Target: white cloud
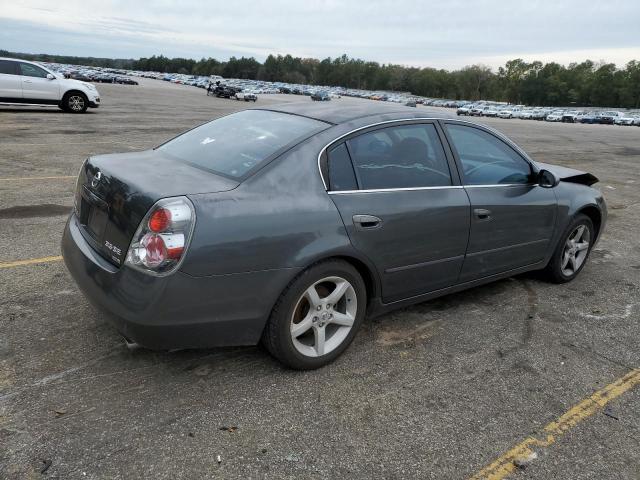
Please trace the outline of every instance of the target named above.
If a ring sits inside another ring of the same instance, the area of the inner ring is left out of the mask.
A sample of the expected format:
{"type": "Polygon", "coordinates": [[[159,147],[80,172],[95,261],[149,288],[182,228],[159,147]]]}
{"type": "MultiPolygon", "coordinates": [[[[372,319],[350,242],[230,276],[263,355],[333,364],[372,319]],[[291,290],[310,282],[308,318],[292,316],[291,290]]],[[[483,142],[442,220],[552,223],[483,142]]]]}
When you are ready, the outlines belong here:
{"type": "Polygon", "coordinates": [[[61,2],[32,0],[20,2],[6,2],[0,11],[0,47],[10,50],[84,55],[137,57],[158,54],[190,57],[213,56],[223,59],[231,55],[254,56],[262,60],[269,52],[321,58],[343,54],[386,63],[453,68],[480,62],[494,67],[516,57],[562,62],[603,59],[621,64],[632,58],[640,58],[640,38],[636,35],[640,9],[640,2],[619,0],[600,2],[541,0],[534,1],[470,0],[429,1],[423,0],[311,0],[299,1],[272,0],[268,2],[241,0],[219,4],[196,0],[125,1],[68,0],[61,2]]]}

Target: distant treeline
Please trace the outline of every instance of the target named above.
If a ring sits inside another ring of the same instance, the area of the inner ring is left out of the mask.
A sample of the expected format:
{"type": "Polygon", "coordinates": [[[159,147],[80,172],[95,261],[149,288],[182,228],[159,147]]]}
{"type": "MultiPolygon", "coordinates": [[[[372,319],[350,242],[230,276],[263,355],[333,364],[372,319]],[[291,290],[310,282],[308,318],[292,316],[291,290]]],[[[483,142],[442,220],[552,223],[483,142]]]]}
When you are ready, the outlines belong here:
{"type": "Polygon", "coordinates": [[[544,63],[537,61],[528,63],[520,59],[510,60],[495,72],[485,65],[472,65],[453,71],[431,68],[419,68],[373,62],[343,56],[321,60],[278,55],[269,55],[263,64],[254,58],[232,57],[224,62],[212,58],[197,60],[183,58],[168,58],[163,55],[137,59],[118,59],[15,53],[0,50],[0,56],[11,56],[41,61],[137,70],[200,75],[220,75],[226,78],[239,78],[319,85],[327,85],[374,90],[403,91],[426,97],[475,100],[480,99],[500,101],[529,105],[640,108],[640,61],[631,61],[621,70],[611,63],[596,63],[589,60],[564,66],[554,62],[544,63]]]}

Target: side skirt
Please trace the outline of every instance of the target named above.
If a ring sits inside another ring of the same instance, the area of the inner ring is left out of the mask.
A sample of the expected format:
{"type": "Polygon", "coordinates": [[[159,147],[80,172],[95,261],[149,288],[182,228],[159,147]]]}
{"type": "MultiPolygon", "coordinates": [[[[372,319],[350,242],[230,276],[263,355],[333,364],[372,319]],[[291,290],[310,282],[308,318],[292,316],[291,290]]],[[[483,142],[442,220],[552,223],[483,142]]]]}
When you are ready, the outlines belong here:
{"type": "Polygon", "coordinates": [[[546,259],[540,262],[486,277],[463,283],[415,296],[389,303],[383,303],[379,297],[372,299],[367,312],[367,317],[372,318],[400,308],[420,303],[450,294],[455,293],[486,284],[505,278],[508,278],[525,272],[543,269],[546,264],[546,259]]]}
{"type": "Polygon", "coordinates": [[[0,103],[4,104],[25,105],[45,105],[49,106],[53,105],[57,106],[60,102],[60,100],[37,99],[23,98],[4,97],[0,97],[0,103]]]}

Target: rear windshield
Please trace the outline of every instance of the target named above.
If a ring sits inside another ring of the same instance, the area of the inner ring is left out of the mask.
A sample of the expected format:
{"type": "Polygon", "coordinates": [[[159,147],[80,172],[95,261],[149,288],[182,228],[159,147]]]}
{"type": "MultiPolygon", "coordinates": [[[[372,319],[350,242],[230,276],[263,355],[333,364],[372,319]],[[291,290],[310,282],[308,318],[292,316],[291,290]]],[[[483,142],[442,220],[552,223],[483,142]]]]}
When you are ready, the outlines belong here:
{"type": "Polygon", "coordinates": [[[207,123],[185,133],[157,148],[168,155],[177,159],[232,178],[240,178],[285,148],[315,133],[328,127],[326,123],[305,117],[277,112],[258,110],[245,110],[207,123]]]}

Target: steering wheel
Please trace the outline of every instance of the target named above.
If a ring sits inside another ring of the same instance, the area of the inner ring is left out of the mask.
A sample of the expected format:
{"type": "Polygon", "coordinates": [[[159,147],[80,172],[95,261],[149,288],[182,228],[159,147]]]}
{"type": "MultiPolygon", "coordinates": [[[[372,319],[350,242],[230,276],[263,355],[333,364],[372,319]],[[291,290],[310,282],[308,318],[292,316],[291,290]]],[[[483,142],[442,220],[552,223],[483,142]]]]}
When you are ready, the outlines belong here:
{"type": "Polygon", "coordinates": [[[465,176],[466,177],[470,177],[474,174],[482,169],[483,169],[490,166],[499,164],[508,163],[507,161],[503,160],[498,160],[496,161],[487,163],[483,163],[464,172],[465,176]]]}
{"type": "Polygon", "coordinates": [[[451,179],[450,175],[439,170],[429,167],[424,167],[423,170],[426,170],[430,172],[441,176],[442,177],[446,178],[449,181],[451,181],[451,179]]]}

